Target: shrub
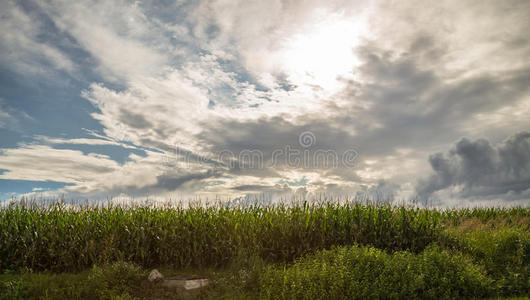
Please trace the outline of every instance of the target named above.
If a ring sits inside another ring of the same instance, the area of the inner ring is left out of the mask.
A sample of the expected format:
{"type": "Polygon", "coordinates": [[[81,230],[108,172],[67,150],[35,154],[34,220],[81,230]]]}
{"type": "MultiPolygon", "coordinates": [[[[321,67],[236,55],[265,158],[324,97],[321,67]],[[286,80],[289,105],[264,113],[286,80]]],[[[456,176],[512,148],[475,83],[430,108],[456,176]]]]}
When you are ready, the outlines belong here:
{"type": "Polygon", "coordinates": [[[140,281],[147,276],[141,268],[133,264],[121,261],[99,267],[95,265],[90,272],[86,284],[90,290],[94,291],[98,299],[113,298],[128,298],[128,295],[132,294],[140,281]]]}
{"type": "Polygon", "coordinates": [[[262,278],[261,294],[263,298],[274,299],[364,299],[369,298],[402,299],[422,298],[431,299],[444,299],[487,296],[492,292],[490,287],[491,281],[484,273],[482,269],[460,254],[442,250],[437,247],[430,247],[418,255],[408,252],[397,252],[391,255],[379,249],[368,247],[342,247],[330,250],[326,250],[297,260],[294,264],[288,267],[269,267],[262,278]]]}
{"type": "Polygon", "coordinates": [[[469,231],[465,232],[451,231],[447,233],[445,240],[451,240],[452,247],[461,251],[472,257],[475,263],[483,265],[488,275],[494,279],[496,284],[499,295],[524,295],[530,294],[530,232],[514,228],[507,228],[509,229],[482,231],[469,231]]]}

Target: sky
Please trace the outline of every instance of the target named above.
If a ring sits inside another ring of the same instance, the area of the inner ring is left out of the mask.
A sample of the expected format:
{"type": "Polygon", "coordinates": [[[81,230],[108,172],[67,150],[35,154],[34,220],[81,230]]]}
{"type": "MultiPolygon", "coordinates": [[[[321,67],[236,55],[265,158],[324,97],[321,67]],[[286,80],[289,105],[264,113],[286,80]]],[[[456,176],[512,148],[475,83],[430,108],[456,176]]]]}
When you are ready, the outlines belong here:
{"type": "Polygon", "coordinates": [[[522,0],[388,1],[240,1],[234,0],[188,1],[2,1],[0,7],[0,201],[22,196],[63,197],[70,199],[207,199],[279,199],[293,197],[373,197],[387,201],[443,206],[530,205],[530,2],[522,0]]]}

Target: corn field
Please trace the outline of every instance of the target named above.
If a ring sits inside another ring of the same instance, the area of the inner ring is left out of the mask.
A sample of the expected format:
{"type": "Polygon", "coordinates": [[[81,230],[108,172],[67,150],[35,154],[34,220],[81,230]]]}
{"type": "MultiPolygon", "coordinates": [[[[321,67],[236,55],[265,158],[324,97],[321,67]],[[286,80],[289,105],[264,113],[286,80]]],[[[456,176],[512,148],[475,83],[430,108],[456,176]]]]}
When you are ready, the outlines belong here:
{"type": "Polygon", "coordinates": [[[487,219],[502,216],[530,216],[529,208],[440,210],[353,203],[339,204],[325,203],[311,205],[305,203],[293,206],[279,205],[267,207],[255,206],[228,208],[222,206],[204,207],[162,207],[78,206],[73,208],[60,204],[43,206],[33,205],[11,205],[0,208],[0,271],[27,268],[33,270],[72,271],[117,260],[129,261],[145,266],[170,265],[180,268],[191,267],[216,267],[225,265],[242,251],[258,254],[264,260],[272,262],[289,262],[307,253],[342,245],[368,245],[389,251],[400,250],[421,251],[438,239],[444,224],[452,223],[456,224],[469,217],[487,219]]]}

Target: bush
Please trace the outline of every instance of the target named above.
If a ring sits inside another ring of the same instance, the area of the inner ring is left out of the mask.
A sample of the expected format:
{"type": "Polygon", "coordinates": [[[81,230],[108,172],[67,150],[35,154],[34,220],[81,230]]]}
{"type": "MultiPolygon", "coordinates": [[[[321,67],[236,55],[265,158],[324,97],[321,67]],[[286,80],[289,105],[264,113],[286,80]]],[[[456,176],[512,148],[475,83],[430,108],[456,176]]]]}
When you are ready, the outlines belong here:
{"type": "Polygon", "coordinates": [[[484,266],[488,275],[494,279],[498,291],[500,296],[513,295],[530,295],[530,232],[515,228],[498,230],[461,232],[455,231],[449,232],[445,240],[451,240],[452,248],[457,249],[467,254],[473,258],[474,262],[484,266]]]}
{"type": "Polygon", "coordinates": [[[86,284],[96,294],[98,299],[113,298],[128,298],[128,295],[133,293],[141,279],[147,276],[141,268],[133,264],[125,262],[117,262],[100,267],[94,265],[88,277],[86,284]]]}
{"type": "Polygon", "coordinates": [[[482,269],[460,254],[441,250],[437,247],[430,247],[418,255],[408,252],[397,252],[391,255],[379,249],[368,247],[355,247],[347,248],[343,247],[324,251],[297,260],[291,267],[269,267],[262,278],[261,293],[262,297],[269,299],[364,299],[369,298],[402,299],[422,298],[429,299],[443,299],[490,296],[492,291],[490,287],[492,280],[487,277],[482,269]]]}

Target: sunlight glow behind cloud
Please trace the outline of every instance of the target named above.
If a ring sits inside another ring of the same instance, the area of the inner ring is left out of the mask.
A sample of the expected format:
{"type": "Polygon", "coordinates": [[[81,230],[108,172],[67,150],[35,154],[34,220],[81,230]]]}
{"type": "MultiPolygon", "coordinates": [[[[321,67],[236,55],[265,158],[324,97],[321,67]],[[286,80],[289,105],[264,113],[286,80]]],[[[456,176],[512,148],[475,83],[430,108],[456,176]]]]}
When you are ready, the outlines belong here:
{"type": "Polygon", "coordinates": [[[320,86],[327,92],[336,92],[341,86],[338,77],[350,78],[353,70],[360,62],[354,55],[354,50],[359,43],[361,38],[366,32],[366,25],[362,18],[348,19],[338,14],[331,14],[314,23],[303,31],[286,38],[285,47],[281,54],[281,67],[286,71],[289,80],[298,85],[306,84],[320,86]]]}

